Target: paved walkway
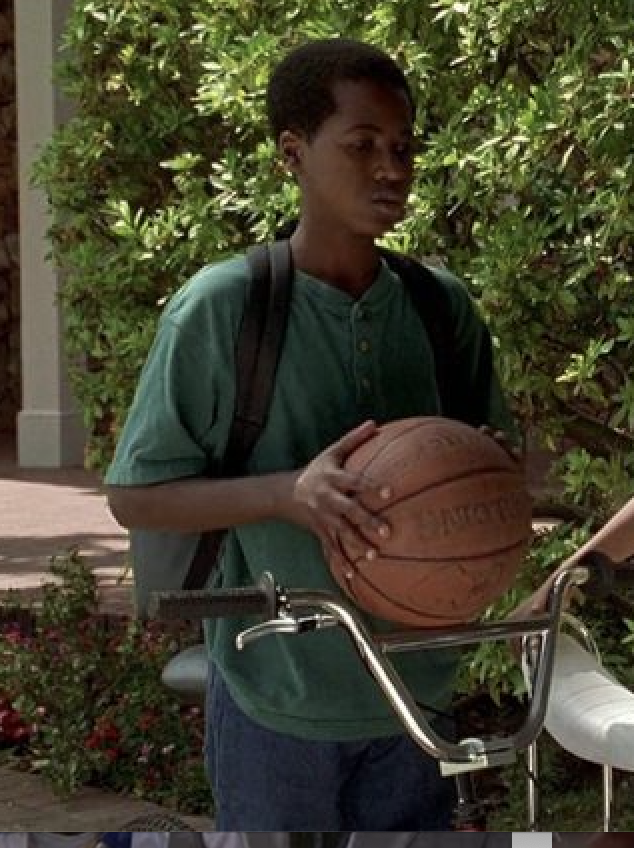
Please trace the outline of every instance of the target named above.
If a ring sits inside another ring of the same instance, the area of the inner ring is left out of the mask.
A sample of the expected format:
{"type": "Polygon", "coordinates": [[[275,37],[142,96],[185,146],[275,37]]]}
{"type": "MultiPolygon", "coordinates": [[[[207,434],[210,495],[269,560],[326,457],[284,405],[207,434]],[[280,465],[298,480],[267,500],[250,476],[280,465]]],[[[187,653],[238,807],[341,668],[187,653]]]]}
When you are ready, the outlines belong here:
{"type": "MultiPolygon", "coordinates": [[[[102,608],[109,612],[129,612],[131,608],[131,584],[125,568],[126,535],[110,515],[97,476],[81,469],[63,470],[30,470],[17,468],[11,446],[0,442],[0,595],[10,589],[18,589],[26,595],[35,596],[43,581],[49,580],[49,558],[75,546],[97,574],[102,608]]],[[[0,766],[0,831],[94,831],[118,829],[123,823],[138,816],[161,811],[157,806],[95,789],[86,789],[69,801],[60,801],[39,777],[0,766]]],[[[213,829],[211,821],[204,818],[181,817],[199,830],[213,829]]]]}
{"type": "Polygon", "coordinates": [[[9,446],[0,444],[0,592],[16,588],[32,596],[43,581],[49,579],[49,558],[76,546],[97,575],[103,608],[108,611],[129,611],[131,602],[131,583],[125,566],[126,534],[110,515],[97,475],[80,469],[50,470],[18,469],[9,446]]]}
{"type": "MultiPolygon", "coordinates": [[[[113,793],[105,793],[95,789],[86,789],[68,801],[62,801],[36,776],[21,773],[9,768],[0,768],[0,831],[11,832],[36,831],[66,832],[71,831],[84,832],[98,832],[124,829],[125,823],[140,816],[155,813],[166,813],[158,806],[129,799],[113,793]]],[[[212,821],[201,817],[178,816],[189,825],[200,831],[213,829],[212,821]]]]}

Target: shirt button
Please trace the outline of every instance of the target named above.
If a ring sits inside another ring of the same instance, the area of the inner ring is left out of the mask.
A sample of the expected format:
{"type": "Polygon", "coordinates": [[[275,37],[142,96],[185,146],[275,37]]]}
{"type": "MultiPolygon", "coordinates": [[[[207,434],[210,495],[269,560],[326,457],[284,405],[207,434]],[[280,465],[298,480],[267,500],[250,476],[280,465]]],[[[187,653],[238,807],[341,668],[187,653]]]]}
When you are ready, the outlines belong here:
{"type": "Polygon", "coordinates": [[[360,341],[359,345],[359,349],[362,353],[366,353],[369,352],[371,346],[369,341],[365,339],[364,339],[360,341]]]}
{"type": "Polygon", "coordinates": [[[368,390],[370,389],[371,385],[371,380],[367,377],[362,377],[360,382],[363,389],[368,390]]]}

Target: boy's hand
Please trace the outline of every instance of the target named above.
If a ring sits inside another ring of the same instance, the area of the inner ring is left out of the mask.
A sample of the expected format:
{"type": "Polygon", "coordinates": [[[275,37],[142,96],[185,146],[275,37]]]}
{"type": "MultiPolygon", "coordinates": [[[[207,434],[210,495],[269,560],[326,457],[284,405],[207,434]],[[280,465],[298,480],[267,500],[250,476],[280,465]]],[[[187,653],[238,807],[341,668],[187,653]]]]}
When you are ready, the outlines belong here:
{"type": "Polygon", "coordinates": [[[388,488],[370,479],[362,473],[346,471],[343,466],[348,456],[376,433],[377,428],[374,422],[368,421],[351,431],[317,456],[295,478],[291,496],[290,518],[311,530],[319,537],[326,553],[341,550],[341,542],[344,538],[348,547],[358,548],[370,559],[376,554],[376,544],[380,538],[388,538],[390,531],[389,525],[374,514],[362,504],[360,495],[364,494],[374,500],[388,500],[391,494],[388,488]]]}

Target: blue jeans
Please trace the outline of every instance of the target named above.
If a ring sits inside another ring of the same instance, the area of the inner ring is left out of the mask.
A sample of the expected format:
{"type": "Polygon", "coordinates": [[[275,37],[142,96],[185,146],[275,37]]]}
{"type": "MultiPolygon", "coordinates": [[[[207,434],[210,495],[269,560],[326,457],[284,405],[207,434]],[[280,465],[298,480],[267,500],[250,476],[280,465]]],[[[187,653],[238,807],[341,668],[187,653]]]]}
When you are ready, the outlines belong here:
{"type": "Polygon", "coordinates": [[[100,842],[107,848],[130,848],[132,841],[132,832],[108,832],[100,834],[100,842]]]}
{"type": "Polygon", "coordinates": [[[440,776],[437,762],[422,751],[405,735],[358,741],[312,741],[277,733],[254,722],[235,705],[220,674],[211,666],[207,699],[207,731],[205,761],[215,798],[216,830],[226,831],[449,831],[454,794],[454,783],[440,776]]]}

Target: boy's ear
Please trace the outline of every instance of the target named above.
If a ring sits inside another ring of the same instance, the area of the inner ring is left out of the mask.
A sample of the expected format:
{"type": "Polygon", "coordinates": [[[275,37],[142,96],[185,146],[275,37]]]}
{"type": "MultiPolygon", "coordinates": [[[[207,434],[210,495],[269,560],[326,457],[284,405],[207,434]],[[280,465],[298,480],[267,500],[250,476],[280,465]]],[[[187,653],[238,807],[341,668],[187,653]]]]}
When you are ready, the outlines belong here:
{"type": "Polygon", "coordinates": [[[300,164],[301,160],[301,139],[297,134],[289,130],[285,130],[280,135],[278,143],[278,149],[284,165],[289,170],[294,172],[300,164]]]}

